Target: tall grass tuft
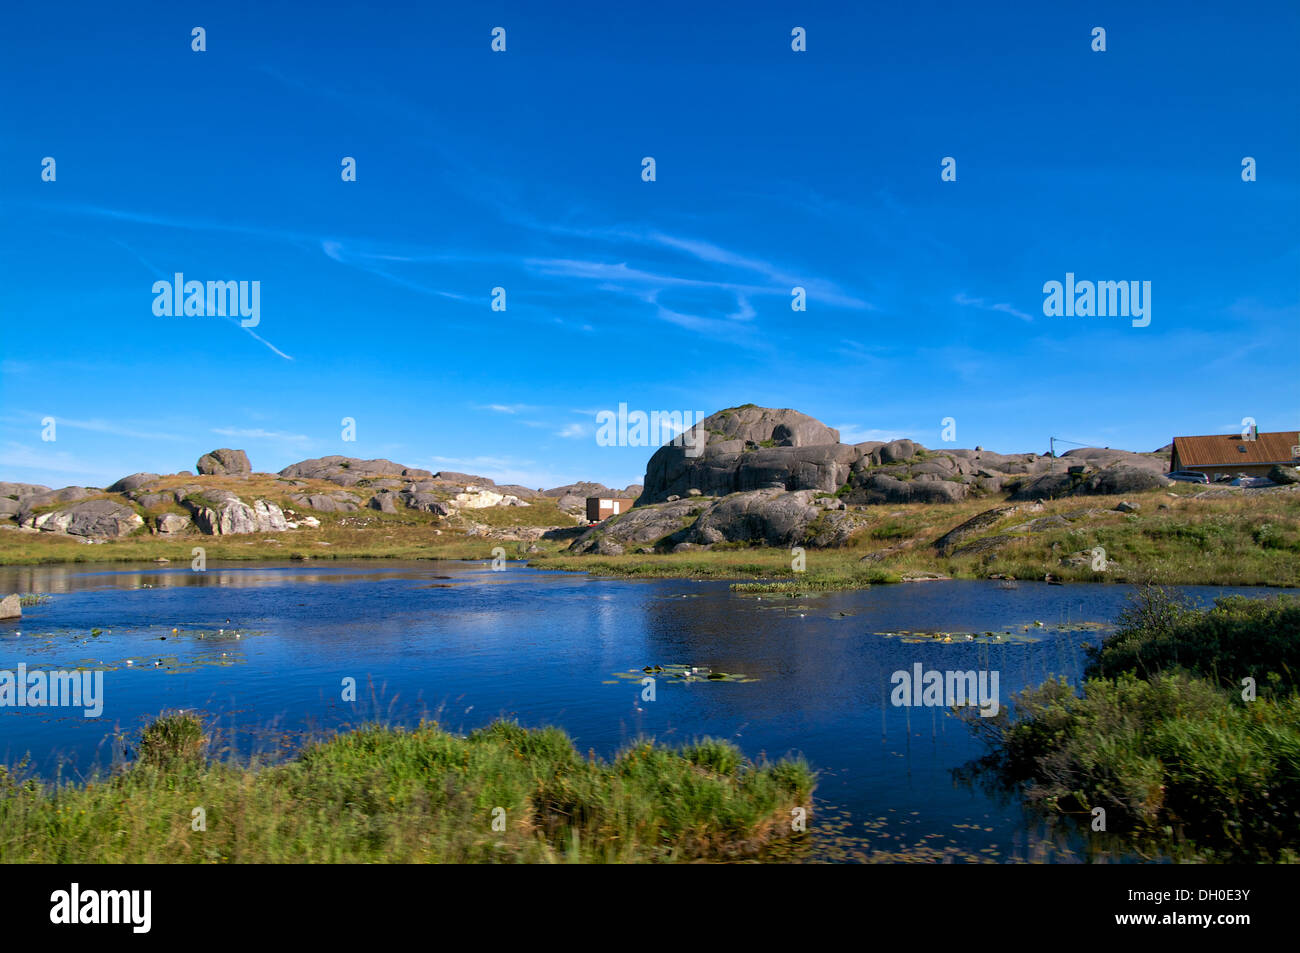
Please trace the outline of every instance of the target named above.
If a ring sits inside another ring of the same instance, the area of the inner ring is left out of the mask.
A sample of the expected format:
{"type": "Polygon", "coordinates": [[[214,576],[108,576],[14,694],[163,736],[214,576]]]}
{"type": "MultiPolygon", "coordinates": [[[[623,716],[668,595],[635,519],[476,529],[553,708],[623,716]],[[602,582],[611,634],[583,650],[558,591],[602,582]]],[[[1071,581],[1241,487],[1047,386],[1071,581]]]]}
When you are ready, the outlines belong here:
{"type": "Polygon", "coordinates": [[[49,786],[0,770],[0,862],[210,863],[367,862],[669,862],[753,858],[799,839],[789,828],[792,808],[810,808],[816,776],[801,759],[754,765],[728,742],[708,740],[678,750],[642,740],[608,760],[581,756],[563,730],[530,730],[502,720],[462,738],[427,723],[409,731],[369,725],[308,746],[292,761],[259,767],[203,760],[194,732],[202,726],[193,715],[168,715],[145,729],[136,764],[113,776],[81,785],[49,786]],[[195,830],[195,808],[202,808],[204,830],[195,830]]]}

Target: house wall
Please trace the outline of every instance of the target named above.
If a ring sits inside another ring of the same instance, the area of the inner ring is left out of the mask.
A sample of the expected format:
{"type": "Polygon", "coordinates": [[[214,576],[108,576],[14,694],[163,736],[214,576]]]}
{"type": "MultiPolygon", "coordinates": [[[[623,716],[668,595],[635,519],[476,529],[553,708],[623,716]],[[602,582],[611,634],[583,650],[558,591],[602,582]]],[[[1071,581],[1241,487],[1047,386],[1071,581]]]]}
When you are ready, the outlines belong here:
{"type": "Polygon", "coordinates": [[[1205,473],[1213,481],[1218,474],[1228,474],[1234,477],[1240,474],[1263,477],[1272,469],[1272,464],[1247,464],[1235,465],[1221,464],[1194,466],[1186,466],[1178,468],[1187,471],[1205,473]]]}

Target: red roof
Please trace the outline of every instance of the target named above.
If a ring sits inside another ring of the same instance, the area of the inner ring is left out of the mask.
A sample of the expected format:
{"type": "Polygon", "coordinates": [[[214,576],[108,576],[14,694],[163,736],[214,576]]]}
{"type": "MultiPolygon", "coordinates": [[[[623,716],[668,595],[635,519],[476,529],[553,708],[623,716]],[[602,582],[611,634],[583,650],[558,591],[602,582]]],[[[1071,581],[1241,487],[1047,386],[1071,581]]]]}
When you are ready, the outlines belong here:
{"type": "Polygon", "coordinates": [[[1240,434],[1224,435],[1188,436],[1174,438],[1174,452],[1180,466],[1225,466],[1271,464],[1290,464],[1294,461],[1293,448],[1300,444],[1300,431],[1282,431],[1284,432],[1258,433],[1255,441],[1244,439],[1240,434]]]}

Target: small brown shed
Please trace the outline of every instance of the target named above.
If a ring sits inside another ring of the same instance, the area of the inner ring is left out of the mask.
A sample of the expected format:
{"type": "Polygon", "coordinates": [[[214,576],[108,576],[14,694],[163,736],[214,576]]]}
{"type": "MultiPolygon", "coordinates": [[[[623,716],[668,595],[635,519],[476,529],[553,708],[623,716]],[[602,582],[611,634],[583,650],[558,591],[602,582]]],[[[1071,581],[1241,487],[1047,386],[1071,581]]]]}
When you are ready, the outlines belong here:
{"type": "Polygon", "coordinates": [[[635,501],[628,499],[593,497],[588,497],[586,501],[586,514],[589,521],[601,521],[611,516],[626,512],[631,509],[635,501]]]}

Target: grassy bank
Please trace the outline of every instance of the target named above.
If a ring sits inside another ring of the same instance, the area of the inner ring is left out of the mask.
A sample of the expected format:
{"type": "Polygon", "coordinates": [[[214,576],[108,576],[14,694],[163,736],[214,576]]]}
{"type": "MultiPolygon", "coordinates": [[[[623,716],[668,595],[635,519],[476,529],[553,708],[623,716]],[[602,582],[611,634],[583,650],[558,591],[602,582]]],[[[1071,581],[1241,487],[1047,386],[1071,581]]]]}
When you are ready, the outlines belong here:
{"type": "Polygon", "coordinates": [[[810,807],[815,775],[802,760],[752,765],[729,742],[709,740],[675,749],[641,741],[608,761],[580,754],[560,729],[529,730],[503,721],[461,738],[427,724],[410,731],[369,726],[308,747],[292,762],[262,766],[209,761],[202,726],[193,715],[170,715],[145,729],[134,764],[107,779],[53,788],[0,771],[0,862],[77,863],[664,862],[750,858],[791,841],[792,808],[810,807]],[[195,830],[195,808],[202,808],[205,830],[195,830]]]}
{"type": "Polygon", "coordinates": [[[1138,854],[1210,862],[1300,862],[1300,598],[1226,599],[1204,612],[1187,609],[1157,590],[1146,590],[1124,615],[1116,633],[1094,651],[1080,692],[1062,681],[1050,681],[1017,695],[1013,710],[991,719],[966,719],[989,742],[990,752],[975,772],[1021,793],[1031,806],[1089,833],[1097,807],[1105,811],[1105,833],[1093,834],[1138,854]],[[1253,679],[1253,694],[1242,680],[1253,679]]]}
{"type": "MultiPolygon", "coordinates": [[[[791,550],[737,545],[678,553],[634,552],[617,556],[567,555],[568,540],[504,541],[466,534],[465,527],[415,514],[325,514],[319,529],[224,537],[190,535],[174,538],[140,535],[93,545],[53,534],[0,531],[0,565],[70,562],[148,561],[160,558],[182,565],[190,563],[192,547],[203,546],[208,560],[327,559],[490,559],[495,546],[540,568],[648,578],[678,577],[774,581],[793,591],[848,589],[936,574],[959,578],[1009,577],[1084,582],[1300,586],[1300,493],[1240,493],[1219,497],[1197,497],[1200,488],[1182,485],[1123,497],[1141,508],[1128,514],[1114,510],[1121,497],[1080,497],[1046,502],[1040,511],[1019,510],[965,542],[996,542],[986,553],[942,556],[933,545],[945,533],[1000,502],[988,499],[958,503],[860,507],[853,514],[862,524],[843,548],[805,550],[806,572],[794,572],[791,550]],[[1092,570],[1090,559],[1070,563],[1070,556],[1102,547],[1112,564],[1105,573],[1092,570]]],[[[549,503],[527,508],[492,508],[470,512],[473,520],[497,530],[525,526],[558,525],[566,518],[549,503]]]]}
{"type": "Polygon", "coordinates": [[[945,533],[999,502],[983,500],[958,503],[863,507],[857,512],[865,524],[843,548],[805,550],[805,572],[795,572],[789,549],[742,547],[671,553],[629,553],[618,556],[575,556],[549,551],[531,558],[533,564],[550,568],[624,576],[759,579],[790,583],[782,589],[805,592],[855,588],[936,574],[959,578],[1005,577],[1040,581],[1047,575],[1065,582],[1156,582],[1172,585],[1245,585],[1300,586],[1300,492],[1196,499],[1194,487],[1179,487],[1120,497],[1082,497],[1045,502],[1040,512],[1020,509],[965,542],[1002,536],[1004,540],[989,553],[943,556],[932,545],[945,533]],[[1092,570],[1090,560],[1070,565],[1069,556],[1102,547],[1113,565],[1105,573],[1092,570]],[[1113,509],[1121,499],[1136,503],[1140,510],[1126,514],[1113,509]],[[1049,528],[1028,533],[1021,527],[1039,519],[1049,528]]]}

